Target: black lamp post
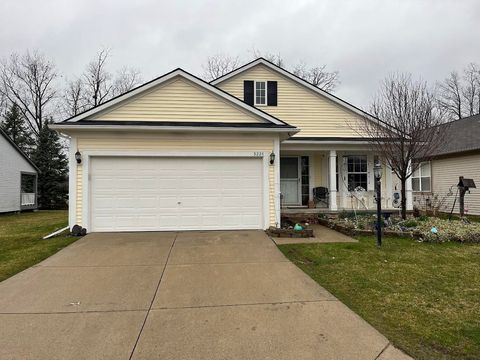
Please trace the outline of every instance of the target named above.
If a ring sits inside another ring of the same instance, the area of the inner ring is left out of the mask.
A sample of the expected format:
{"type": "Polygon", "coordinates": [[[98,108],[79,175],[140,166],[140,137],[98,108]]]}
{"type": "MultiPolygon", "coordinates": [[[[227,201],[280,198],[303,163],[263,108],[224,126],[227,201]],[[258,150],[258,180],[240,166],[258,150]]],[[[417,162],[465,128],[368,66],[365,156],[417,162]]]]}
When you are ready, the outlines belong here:
{"type": "Polygon", "coordinates": [[[375,187],[376,191],[377,213],[377,246],[380,247],[382,243],[382,237],[381,239],[382,234],[382,230],[381,207],[381,184],[380,180],[382,176],[382,167],[380,161],[377,161],[374,166],[375,187]]]}

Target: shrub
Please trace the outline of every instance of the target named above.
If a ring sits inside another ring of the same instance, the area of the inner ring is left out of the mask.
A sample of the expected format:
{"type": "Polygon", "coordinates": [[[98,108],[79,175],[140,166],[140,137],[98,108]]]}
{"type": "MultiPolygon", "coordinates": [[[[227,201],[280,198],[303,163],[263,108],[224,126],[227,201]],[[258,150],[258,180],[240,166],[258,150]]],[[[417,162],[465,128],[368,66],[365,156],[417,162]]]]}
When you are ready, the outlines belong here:
{"type": "Polygon", "coordinates": [[[418,226],[418,222],[416,220],[412,219],[407,219],[409,220],[405,220],[402,224],[404,226],[408,228],[414,228],[418,226]]]}

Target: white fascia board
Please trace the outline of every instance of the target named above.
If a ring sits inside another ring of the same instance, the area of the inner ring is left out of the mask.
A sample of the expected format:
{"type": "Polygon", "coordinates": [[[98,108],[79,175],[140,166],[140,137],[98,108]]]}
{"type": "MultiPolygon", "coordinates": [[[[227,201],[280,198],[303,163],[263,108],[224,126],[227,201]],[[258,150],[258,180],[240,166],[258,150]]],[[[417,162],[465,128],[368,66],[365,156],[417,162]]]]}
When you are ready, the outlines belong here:
{"type": "Polygon", "coordinates": [[[349,140],[343,141],[300,141],[291,139],[284,141],[284,144],[298,144],[319,145],[335,144],[356,145],[368,145],[372,143],[368,141],[347,141],[349,140]]]}
{"type": "Polygon", "coordinates": [[[285,123],[266,113],[246,104],[237,98],[195,77],[181,69],[177,69],[157,79],[138,87],[131,91],[115,98],[107,102],[89,110],[70,119],[66,122],[75,122],[87,118],[104,111],[109,108],[114,106],[117,104],[159,85],[177,76],[180,76],[211,92],[233,104],[261,118],[267,122],[270,122],[279,125],[285,125],[285,123]]]}
{"type": "Polygon", "coordinates": [[[49,125],[50,128],[61,131],[68,134],[68,130],[105,130],[128,131],[137,130],[142,131],[146,130],[153,131],[195,131],[202,132],[206,131],[211,132],[236,132],[234,131],[243,132],[274,132],[289,133],[292,135],[299,132],[300,130],[296,128],[278,128],[232,127],[213,127],[204,126],[200,127],[192,126],[166,126],[132,125],[84,125],[86,124],[78,125],[71,124],[67,125],[63,125],[60,123],[49,125]]]}

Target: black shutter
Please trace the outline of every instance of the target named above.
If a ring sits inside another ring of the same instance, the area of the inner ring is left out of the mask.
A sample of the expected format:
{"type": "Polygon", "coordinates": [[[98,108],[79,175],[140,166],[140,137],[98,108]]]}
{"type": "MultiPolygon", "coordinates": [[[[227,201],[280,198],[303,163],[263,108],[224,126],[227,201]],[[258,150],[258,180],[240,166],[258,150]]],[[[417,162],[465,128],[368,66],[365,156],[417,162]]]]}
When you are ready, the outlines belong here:
{"type": "Polygon", "coordinates": [[[267,105],[270,106],[277,106],[277,81],[268,81],[267,84],[267,105]]]}
{"type": "Polygon", "coordinates": [[[245,80],[244,83],[244,102],[250,105],[254,105],[254,81],[249,80],[245,80]]]}

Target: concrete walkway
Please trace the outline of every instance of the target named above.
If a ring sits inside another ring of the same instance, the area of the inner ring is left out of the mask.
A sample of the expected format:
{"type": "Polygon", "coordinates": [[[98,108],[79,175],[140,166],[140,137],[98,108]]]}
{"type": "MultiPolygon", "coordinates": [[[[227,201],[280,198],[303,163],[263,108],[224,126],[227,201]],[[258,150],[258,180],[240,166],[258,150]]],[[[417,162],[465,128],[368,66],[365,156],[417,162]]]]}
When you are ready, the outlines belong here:
{"type": "Polygon", "coordinates": [[[405,355],[390,346],[388,340],[318,285],[284,257],[262,231],[236,231],[232,232],[135,233],[89,235],[36,266],[0,283],[0,359],[259,359],[407,359],[405,355]]]}

